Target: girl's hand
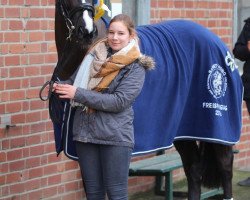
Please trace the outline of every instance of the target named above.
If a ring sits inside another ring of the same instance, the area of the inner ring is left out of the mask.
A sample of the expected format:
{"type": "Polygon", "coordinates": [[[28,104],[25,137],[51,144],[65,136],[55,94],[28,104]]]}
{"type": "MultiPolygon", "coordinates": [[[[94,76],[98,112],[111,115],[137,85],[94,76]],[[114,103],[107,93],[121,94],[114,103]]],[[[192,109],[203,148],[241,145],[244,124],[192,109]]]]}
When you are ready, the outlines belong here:
{"type": "Polygon", "coordinates": [[[73,99],[75,95],[76,91],[77,88],[74,86],[67,84],[57,84],[55,88],[55,93],[59,94],[59,98],[66,99],[73,99]]]}
{"type": "Polygon", "coordinates": [[[250,39],[247,44],[248,49],[250,52],[250,39]]]}
{"type": "Polygon", "coordinates": [[[56,88],[58,85],[59,84],[55,82],[54,84],[53,82],[52,92],[54,92],[56,88]]]}

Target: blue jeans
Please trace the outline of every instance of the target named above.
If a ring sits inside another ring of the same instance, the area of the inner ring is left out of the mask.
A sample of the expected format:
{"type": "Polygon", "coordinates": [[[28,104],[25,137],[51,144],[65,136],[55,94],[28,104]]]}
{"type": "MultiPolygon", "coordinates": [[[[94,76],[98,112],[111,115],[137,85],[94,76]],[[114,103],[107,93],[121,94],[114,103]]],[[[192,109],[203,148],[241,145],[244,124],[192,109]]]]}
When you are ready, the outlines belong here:
{"type": "Polygon", "coordinates": [[[110,200],[128,200],[128,175],[129,165],[131,157],[132,149],[128,147],[115,146],[109,145],[104,145],[76,142],[76,149],[79,159],[79,164],[81,169],[82,177],[84,183],[87,200],[105,200],[106,193],[109,199],[110,200]]]}

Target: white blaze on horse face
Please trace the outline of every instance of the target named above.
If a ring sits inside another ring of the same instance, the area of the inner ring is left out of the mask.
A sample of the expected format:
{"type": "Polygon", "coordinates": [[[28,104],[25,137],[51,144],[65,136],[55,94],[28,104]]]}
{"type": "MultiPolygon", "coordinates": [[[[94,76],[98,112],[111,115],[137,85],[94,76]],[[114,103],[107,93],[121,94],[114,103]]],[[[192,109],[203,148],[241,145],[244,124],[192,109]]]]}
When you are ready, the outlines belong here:
{"type": "MultiPolygon", "coordinates": [[[[90,34],[93,30],[93,19],[89,17],[88,13],[89,12],[85,10],[83,13],[83,20],[85,21],[86,27],[85,27],[88,31],[90,34]]],[[[82,0],[83,5],[85,3],[87,2],[84,0],[82,0]]]]}
{"type": "Polygon", "coordinates": [[[88,13],[89,12],[85,10],[83,13],[83,19],[85,22],[86,26],[85,27],[88,31],[90,34],[93,30],[93,18],[90,17],[88,13]]]}

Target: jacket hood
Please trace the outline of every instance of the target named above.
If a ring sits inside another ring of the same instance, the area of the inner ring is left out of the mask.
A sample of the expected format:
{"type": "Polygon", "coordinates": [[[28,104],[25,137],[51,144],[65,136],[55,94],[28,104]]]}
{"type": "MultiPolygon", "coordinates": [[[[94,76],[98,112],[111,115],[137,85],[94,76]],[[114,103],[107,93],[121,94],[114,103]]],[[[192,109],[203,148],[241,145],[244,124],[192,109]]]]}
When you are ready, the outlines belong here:
{"type": "Polygon", "coordinates": [[[140,64],[147,70],[150,70],[155,69],[155,62],[153,58],[149,56],[145,55],[142,54],[138,59],[140,64]]]}

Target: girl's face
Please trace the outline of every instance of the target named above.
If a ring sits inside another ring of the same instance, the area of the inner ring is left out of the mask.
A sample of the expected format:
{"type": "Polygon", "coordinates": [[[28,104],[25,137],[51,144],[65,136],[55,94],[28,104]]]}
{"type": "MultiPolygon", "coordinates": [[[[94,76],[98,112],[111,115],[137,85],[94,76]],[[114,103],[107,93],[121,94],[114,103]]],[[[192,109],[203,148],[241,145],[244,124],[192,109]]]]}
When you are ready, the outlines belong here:
{"type": "Polygon", "coordinates": [[[111,47],[113,51],[118,51],[122,49],[123,47],[127,46],[127,45],[132,38],[132,37],[129,32],[128,28],[125,26],[123,22],[118,22],[118,21],[110,24],[108,34],[108,43],[110,47],[111,47]]]}

